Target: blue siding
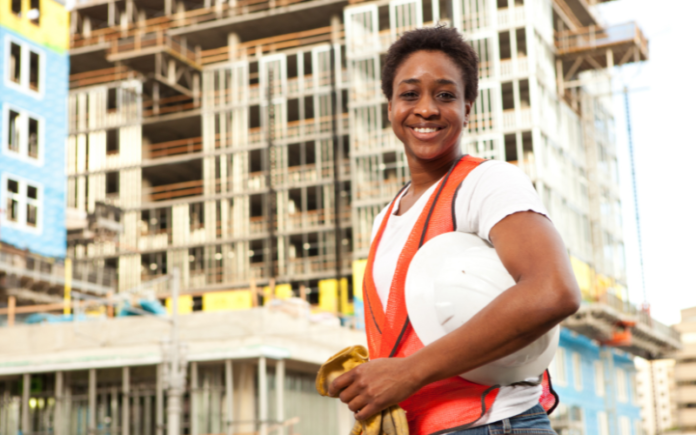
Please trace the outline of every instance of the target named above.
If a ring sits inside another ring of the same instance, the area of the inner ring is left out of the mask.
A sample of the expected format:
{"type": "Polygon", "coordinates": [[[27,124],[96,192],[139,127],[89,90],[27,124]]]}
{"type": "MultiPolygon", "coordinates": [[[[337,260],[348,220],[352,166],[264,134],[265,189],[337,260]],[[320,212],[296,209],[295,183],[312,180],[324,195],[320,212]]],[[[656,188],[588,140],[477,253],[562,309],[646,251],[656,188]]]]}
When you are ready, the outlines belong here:
{"type": "MultiPolygon", "coordinates": [[[[40,212],[41,232],[37,234],[20,229],[3,226],[0,231],[0,238],[3,242],[47,256],[64,257],[66,252],[65,208],[66,204],[66,165],[67,111],[69,68],[69,57],[67,52],[60,53],[48,48],[36,44],[24,37],[0,26],[0,107],[3,113],[6,104],[43,118],[43,164],[37,165],[21,160],[0,152],[0,174],[11,174],[37,183],[43,187],[43,195],[42,208],[40,212]],[[7,35],[40,51],[43,55],[44,68],[40,71],[44,75],[43,84],[43,95],[38,98],[6,86],[7,68],[7,35]]],[[[5,129],[4,122],[0,122],[0,136],[4,148],[8,133],[5,129]]],[[[7,204],[2,204],[3,210],[7,204]]]]}
{"type": "Polygon", "coordinates": [[[554,382],[554,388],[557,392],[562,403],[569,407],[577,406],[583,409],[585,428],[585,434],[594,434],[599,432],[598,412],[603,411],[609,413],[607,406],[607,396],[613,394],[617,421],[612,423],[610,415],[610,433],[613,433],[612,426],[619,430],[618,421],[619,417],[628,417],[631,427],[631,434],[635,434],[635,423],[640,420],[640,408],[638,398],[633,396],[635,392],[635,386],[632,387],[636,370],[632,359],[620,352],[613,351],[613,358],[614,370],[623,369],[626,375],[626,394],[627,400],[623,402],[618,402],[617,381],[616,372],[610,374],[608,364],[603,362],[605,377],[612,376],[614,380],[612,384],[614,391],[609,391],[608,386],[604,396],[598,396],[595,386],[595,374],[594,365],[596,361],[602,361],[600,354],[600,347],[587,337],[563,329],[561,335],[560,346],[566,350],[565,369],[567,376],[567,385],[560,385],[554,382]],[[577,391],[574,380],[573,352],[577,352],[580,356],[581,363],[582,385],[581,391],[577,391]]]}

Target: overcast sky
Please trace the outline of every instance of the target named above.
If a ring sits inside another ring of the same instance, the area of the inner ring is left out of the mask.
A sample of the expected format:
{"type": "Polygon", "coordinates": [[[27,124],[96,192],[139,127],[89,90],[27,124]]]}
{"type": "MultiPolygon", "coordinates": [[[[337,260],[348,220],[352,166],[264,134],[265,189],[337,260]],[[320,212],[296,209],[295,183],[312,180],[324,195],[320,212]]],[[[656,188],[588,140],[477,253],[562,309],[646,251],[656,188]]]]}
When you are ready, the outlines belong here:
{"type": "MultiPolygon", "coordinates": [[[[680,319],[679,309],[696,306],[696,226],[694,215],[696,204],[696,61],[693,33],[696,11],[696,0],[621,0],[604,4],[600,8],[601,17],[609,23],[618,24],[636,20],[650,42],[650,60],[637,66],[626,66],[621,70],[615,86],[619,90],[624,84],[637,91],[630,94],[630,104],[643,244],[643,254],[647,296],[656,319],[668,324],[678,323],[680,319]]],[[[638,254],[634,207],[631,182],[623,96],[616,96],[614,105],[619,156],[629,291],[631,299],[639,303],[643,301],[638,254]]]]}

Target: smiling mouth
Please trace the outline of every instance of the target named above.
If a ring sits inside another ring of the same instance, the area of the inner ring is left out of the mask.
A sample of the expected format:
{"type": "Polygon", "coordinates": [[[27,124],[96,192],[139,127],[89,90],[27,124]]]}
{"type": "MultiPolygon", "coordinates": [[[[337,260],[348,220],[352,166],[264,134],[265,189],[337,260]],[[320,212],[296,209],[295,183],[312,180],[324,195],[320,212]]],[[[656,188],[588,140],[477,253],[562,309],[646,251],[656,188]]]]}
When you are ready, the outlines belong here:
{"type": "Polygon", "coordinates": [[[440,128],[432,127],[412,127],[415,132],[420,133],[431,133],[436,132],[441,129],[440,128]]]}

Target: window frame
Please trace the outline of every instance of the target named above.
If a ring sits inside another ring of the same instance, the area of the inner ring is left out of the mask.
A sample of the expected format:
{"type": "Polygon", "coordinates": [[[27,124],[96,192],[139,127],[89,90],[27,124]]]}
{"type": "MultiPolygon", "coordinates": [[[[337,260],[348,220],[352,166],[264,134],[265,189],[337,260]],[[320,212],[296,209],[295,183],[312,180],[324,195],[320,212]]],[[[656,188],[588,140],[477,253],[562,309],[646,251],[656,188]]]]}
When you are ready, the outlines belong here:
{"type": "Polygon", "coordinates": [[[5,103],[2,107],[2,122],[0,125],[1,138],[0,136],[0,146],[2,149],[2,154],[12,158],[20,160],[36,166],[43,166],[45,158],[45,119],[33,113],[5,103]],[[9,137],[10,131],[10,113],[11,111],[19,114],[19,147],[18,152],[10,149],[9,137]],[[36,157],[29,155],[29,126],[32,119],[37,122],[38,135],[37,140],[38,152],[36,157]]]}
{"type": "Polygon", "coordinates": [[[578,391],[582,391],[583,389],[582,363],[582,358],[579,352],[574,351],[571,355],[573,370],[573,380],[574,388],[578,391]]]}
{"type": "Polygon", "coordinates": [[[43,184],[32,180],[28,180],[22,177],[7,173],[3,173],[0,177],[0,202],[4,207],[10,198],[15,199],[18,204],[18,217],[17,221],[9,220],[6,212],[0,215],[0,220],[3,226],[31,233],[38,235],[42,233],[43,227],[44,193],[44,188],[43,184]],[[32,205],[36,207],[36,225],[32,226],[27,223],[27,205],[32,205]],[[18,183],[18,194],[10,194],[7,186],[9,179],[18,183]],[[28,194],[29,186],[36,188],[37,192],[37,199],[29,199],[28,194]]]}
{"type": "Polygon", "coordinates": [[[43,99],[45,90],[46,52],[40,47],[6,34],[4,43],[6,55],[0,62],[0,64],[9,65],[2,73],[5,86],[9,88],[33,97],[37,99],[43,99]],[[11,43],[20,46],[20,81],[18,83],[11,79],[11,74],[9,58],[11,54],[11,43]],[[38,56],[38,90],[32,89],[30,85],[31,52],[38,56]]]}
{"type": "Polygon", "coordinates": [[[606,374],[604,369],[604,365],[602,360],[594,360],[594,374],[595,394],[599,397],[606,397],[606,374]]]}

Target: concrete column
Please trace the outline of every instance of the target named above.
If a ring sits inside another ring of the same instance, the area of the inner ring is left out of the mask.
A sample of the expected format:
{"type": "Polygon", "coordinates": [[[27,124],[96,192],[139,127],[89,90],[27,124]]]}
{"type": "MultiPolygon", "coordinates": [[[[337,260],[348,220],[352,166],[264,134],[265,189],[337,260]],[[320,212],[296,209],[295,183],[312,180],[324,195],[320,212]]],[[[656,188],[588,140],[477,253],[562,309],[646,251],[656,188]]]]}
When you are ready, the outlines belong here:
{"type": "Polygon", "coordinates": [[[122,396],[121,431],[121,435],[129,435],[130,425],[130,404],[129,400],[130,396],[130,374],[129,367],[122,367],[122,396]]]}
{"type": "Polygon", "coordinates": [[[190,415],[189,419],[190,425],[190,435],[198,435],[199,431],[198,424],[198,416],[199,412],[198,405],[198,367],[197,362],[191,362],[190,397],[190,415]]]}
{"type": "Polygon", "coordinates": [[[64,407],[63,403],[64,383],[64,375],[62,371],[58,371],[60,372],[56,372],[55,379],[55,396],[56,404],[54,410],[54,435],[66,435],[64,431],[63,422],[63,411],[64,407]]]}
{"type": "Polygon", "coordinates": [[[433,21],[436,25],[439,22],[440,18],[440,7],[439,0],[431,0],[433,21]]]}
{"type": "Polygon", "coordinates": [[[30,423],[30,408],[29,410],[30,391],[31,375],[26,372],[23,376],[23,383],[21,409],[21,429],[23,434],[27,434],[31,432],[30,423]]]}
{"type": "Polygon", "coordinates": [[[233,61],[238,60],[237,51],[240,40],[239,36],[235,33],[228,33],[228,55],[229,61],[233,61]]]}
{"type": "Polygon", "coordinates": [[[96,419],[97,395],[96,397],[97,384],[96,369],[90,369],[88,376],[88,434],[94,434],[96,430],[96,419]]]}
{"type": "MultiPolygon", "coordinates": [[[[285,367],[284,360],[277,360],[275,371],[275,379],[276,401],[276,421],[282,424],[285,420],[284,407],[284,389],[285,367]]],[[[278,435],[285,435],[285,427],[281,427],[277,432],[278,435]]]]}
{"type": "Polygon", "coordinates": [[[155,424],[155,435],[163,435],[163,424],[164,426],[163,411],[164,406],[163,399],[163,394],[162,371],[162,364],[158,364],[156,370],[156,387],[155,410],[156,417],[155,424]]]}
{"type": "Polygon", "coordinates": [[[260,357],[258,363],[258,386],[259,390],[258,395],[258,417],[260,421],[259,428],[259,435],[268,435],[267,429],[268,411],[268,399],[267,395],[268,391],[267,385],[266,362],[266,357],[260,357]]]}
{"type": "Polygon", "coordinates": [[[234,419],[233,408],[234,393],[233,374],[233,369],[232,360],[225,360],[225,382],[226,404],[225,413],[226,419],[225,433],[228,435],[232,435],[234,430],[233,419],[234,419]]]}

